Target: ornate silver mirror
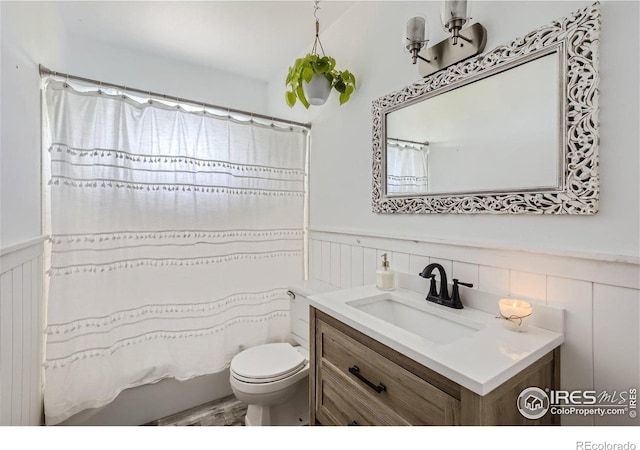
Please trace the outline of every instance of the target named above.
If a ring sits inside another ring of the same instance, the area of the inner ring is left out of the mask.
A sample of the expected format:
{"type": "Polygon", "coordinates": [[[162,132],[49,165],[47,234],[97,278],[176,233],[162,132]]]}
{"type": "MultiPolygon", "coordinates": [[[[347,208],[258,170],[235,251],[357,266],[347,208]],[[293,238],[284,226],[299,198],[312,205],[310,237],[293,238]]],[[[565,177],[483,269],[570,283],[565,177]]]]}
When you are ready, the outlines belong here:
{"type": "Polygon", "coordinates": [[[600,24],[600,11],[597,3],[488,53],[462,62],[427,77],[402,90],[373,101],[373,211],[384,213],[526,213],[549,214],[595,214],[598,208],[598,48],[600,24]]]}

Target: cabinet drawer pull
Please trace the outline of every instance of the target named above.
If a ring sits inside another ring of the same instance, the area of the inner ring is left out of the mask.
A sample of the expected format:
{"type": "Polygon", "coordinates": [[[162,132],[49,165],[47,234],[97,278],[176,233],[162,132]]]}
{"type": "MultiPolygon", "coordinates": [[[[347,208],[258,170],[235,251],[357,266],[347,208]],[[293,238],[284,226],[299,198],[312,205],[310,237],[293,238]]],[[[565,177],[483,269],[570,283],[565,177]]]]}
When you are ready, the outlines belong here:
{"type": "Polygon", "coordinates": [[[377,386],[373,383],[360,374],[360,369],[355,365],[348,369],[350,373],[357,377],[360,380],[379,394],[386,390],[386,386],[381,383],[380,382],[377,386]]]}
{"type": "Polygon", "coordinates": [[[352,421],[352,422],[347,425],[349,426],[358,426],[360,425],[356,422],[358,421],[353,420],[355,421],[352,421]]]}

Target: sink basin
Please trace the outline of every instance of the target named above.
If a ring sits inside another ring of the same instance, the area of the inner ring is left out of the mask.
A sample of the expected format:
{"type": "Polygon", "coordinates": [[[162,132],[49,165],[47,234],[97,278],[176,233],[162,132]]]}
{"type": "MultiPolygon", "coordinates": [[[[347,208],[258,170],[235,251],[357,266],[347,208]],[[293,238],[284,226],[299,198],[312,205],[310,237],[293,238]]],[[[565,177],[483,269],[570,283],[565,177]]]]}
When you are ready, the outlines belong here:
{"type": "Polygon", "coordinates": [[[394,294],[382,294],[355,300],[346,303],[350,306],[407,331],[422,337],[436,344],[447,344],[463,338],[469,337],[483,327],[481,324],[456,315],[446,311],[440,311],[426,303],[423,305],[394,294]]]}

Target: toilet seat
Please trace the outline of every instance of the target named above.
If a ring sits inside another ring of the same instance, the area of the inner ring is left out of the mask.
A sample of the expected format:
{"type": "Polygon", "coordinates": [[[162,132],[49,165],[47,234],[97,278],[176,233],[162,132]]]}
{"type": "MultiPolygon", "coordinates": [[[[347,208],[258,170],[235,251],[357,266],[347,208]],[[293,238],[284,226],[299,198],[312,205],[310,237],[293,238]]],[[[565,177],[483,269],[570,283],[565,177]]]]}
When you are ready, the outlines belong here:
{"type": "Polygon", "coordinates": [[[270,383],[285,379],[295,374],[300,371],[306,366],[307,362],[306,358],[292,346],[288,343],[272,343],[252,347],[243,351],[234,357],[231,362],[230,369],[231,375],[238,380],[247,383],[270,383]]]}

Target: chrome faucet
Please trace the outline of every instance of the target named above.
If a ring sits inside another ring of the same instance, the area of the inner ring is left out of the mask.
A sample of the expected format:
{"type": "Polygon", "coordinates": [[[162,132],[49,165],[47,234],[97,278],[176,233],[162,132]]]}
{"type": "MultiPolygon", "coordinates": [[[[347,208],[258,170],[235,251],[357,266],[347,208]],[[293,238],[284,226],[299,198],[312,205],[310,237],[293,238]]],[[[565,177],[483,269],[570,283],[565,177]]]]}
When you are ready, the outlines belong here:
{"type": "Polygon", "coordinates": [[[453,279],[453,286],[452,295],[449,297],[446,272],[443,266],[437,263],[431,263],[425,267],[423,271],[419,275],[424,278],[431,278],[429,293],[427,295],[426,300],[445,306],[457,309],[464,309],[460,298],[458,285],[473,287],[473,284],[460,282],[458,279],[453,279]],[[436,287],[435,274],[432,273],[436,269],[438,270],[440,277],[440,289],[438,293],[436,287]]]}

